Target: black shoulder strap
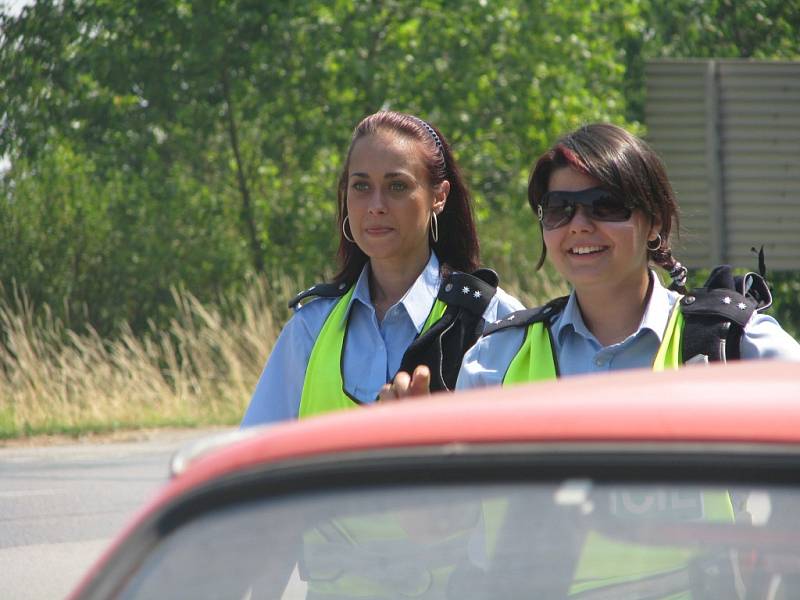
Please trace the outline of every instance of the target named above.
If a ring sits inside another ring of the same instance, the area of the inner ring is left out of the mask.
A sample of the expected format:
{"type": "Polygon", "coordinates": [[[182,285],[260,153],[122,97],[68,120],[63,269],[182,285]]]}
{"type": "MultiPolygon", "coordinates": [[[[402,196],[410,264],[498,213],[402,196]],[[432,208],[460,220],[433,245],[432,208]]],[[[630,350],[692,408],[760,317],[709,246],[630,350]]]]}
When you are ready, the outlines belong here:
{"type": "Polygon", "coordinates": [[[320,283],[314,285],[298,294],[288,302],[288,308],[298,308],[301,301],[310,297],[326,297],[330,298],[343,296],[347,291],[349,287],[346,283],[320,283]]]}
{"type": "Polygon", "coordinates": [[[707,357],[709,361],[721,361],[740,359],[740,340],[745,326],[755,311],[763,310],[771,304],[771,297],[767,284],[760,275],[749,273],[742,277],[734,277],[731,267],[726,264],[714,268],[704,286],[693,290],[681,299],[681,308],[684,318],[682,358],[684,364],[699,356],[707,357]]]}
{"type": "Polygon", "coordinates": [[[567,303],[569,296],[564,296],[555,299],[542,306],[515,312],[502,319],[488,325],[483,334],[485,336],[501,330],[513,327],[526,327],[536,322],[551,321],[563,310],[567,303]]]}
{"type": "Polygon", "coordinates": [[[484,268],[477,270],[471,274],[455,271],[443,280],[438,293],[438,299],[444,302],[449,306],[462,308],[474,315],[482,316],[496,292],[499,279],[497,273],[490,269],[484,268]]]}
{"type": "Polygon", "coordinates": [[[496,293],[498,282],[498,275],[490,269],[479,269],[471,274],[455,272],[444,279],[437,297],[448,305],[442,317],[438,320],[426,331],[415,339],[405,352],[399,369],[410,373],[419,365],[424,364],[428,366],[431,372],[431,391],[449,390],[454,388],[464,354],[475,342],[482,332],[484,324],[483,315],[489,303],[496,293]]]}

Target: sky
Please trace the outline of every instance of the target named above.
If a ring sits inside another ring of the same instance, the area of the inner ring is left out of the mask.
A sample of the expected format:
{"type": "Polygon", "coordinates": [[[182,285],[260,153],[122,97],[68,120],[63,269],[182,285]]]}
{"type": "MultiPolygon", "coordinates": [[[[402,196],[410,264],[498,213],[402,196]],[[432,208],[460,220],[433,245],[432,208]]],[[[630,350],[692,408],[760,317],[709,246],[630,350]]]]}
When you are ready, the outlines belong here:
{"type": "MultiPolygon", "coordinates": [[[[25,5],[32,4],[34,0],[0,0],[0,10],[5,14],[14,16],[18,15],[21,10],[25,5]]],[[[0,176],[10,168],[10,162],[6,156],[0,156],[0,176]]]]}
{"type": "Polygon", "coordinates": [[[24,6],[29,4],[33,4],[33,0],[0,0],[0,6],[6,14],[10,14],[16,16],[21,10],[24,6]]]}

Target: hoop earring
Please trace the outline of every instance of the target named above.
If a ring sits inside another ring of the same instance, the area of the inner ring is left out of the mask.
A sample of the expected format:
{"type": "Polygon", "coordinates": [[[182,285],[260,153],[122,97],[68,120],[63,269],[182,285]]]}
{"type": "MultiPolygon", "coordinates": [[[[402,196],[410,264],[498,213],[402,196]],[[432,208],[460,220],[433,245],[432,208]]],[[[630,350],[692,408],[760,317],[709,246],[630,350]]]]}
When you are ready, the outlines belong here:
{"type": "Polygon", "coordinates": [[[648,250],[654,252],[660,249],[662,244],[662,238],[659,232],[654,240],[648,240],[646,244],[648,250]]]}
{"type": "Polygon", "coordinates": [[[438,222],[437,214],[432,210],[431,217],[431,221],[430,225],[432,240],[433,238],[434,243],[438,242],[439,235],[438,222]]]}
{"type": "Polygon", "coordinates": [[[347,224],[349,219],[349,215],[345,215],[345,216],[342,222],[342,231],[344,238],[348,241],[352,243],[355,243],[355,241],[352,237],[347,234],[346,227],[347,224]]]}

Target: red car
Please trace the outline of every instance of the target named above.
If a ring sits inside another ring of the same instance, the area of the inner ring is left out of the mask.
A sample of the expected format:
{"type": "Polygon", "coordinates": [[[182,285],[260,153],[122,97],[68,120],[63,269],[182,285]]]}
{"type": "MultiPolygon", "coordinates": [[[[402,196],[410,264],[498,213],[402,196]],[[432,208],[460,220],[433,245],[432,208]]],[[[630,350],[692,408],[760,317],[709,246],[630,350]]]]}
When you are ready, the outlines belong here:
{"type": "Polygon", "coordinates": [[[425,398],[242,432],[243,439],[177,464],[180,472],[114,543],[71,596],[72,600],[170,598],[251,600],[257,598],[359,599],[634,598],[800,598],[800,376],[796,365],[756,362],[689,368],[667,373],[636,371],[425,398]]]}

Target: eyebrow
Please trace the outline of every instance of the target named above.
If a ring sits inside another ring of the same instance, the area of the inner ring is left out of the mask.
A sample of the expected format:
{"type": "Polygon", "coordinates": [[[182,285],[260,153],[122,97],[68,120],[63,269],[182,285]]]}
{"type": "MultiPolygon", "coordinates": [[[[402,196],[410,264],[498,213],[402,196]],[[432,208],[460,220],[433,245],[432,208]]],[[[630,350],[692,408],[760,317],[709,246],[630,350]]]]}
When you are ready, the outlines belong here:
{"type": "MultiPolygon", "coordinates": [[[[384,174],[384,179],[400,176],[413,177],[410,173],[399,171],[394,172],[389,172],[384,174]]],[[[369,174],[362,172],[355,172],[350,174],[349,178],[358,177],[365,178],[369,178],[369,174]]]]}

